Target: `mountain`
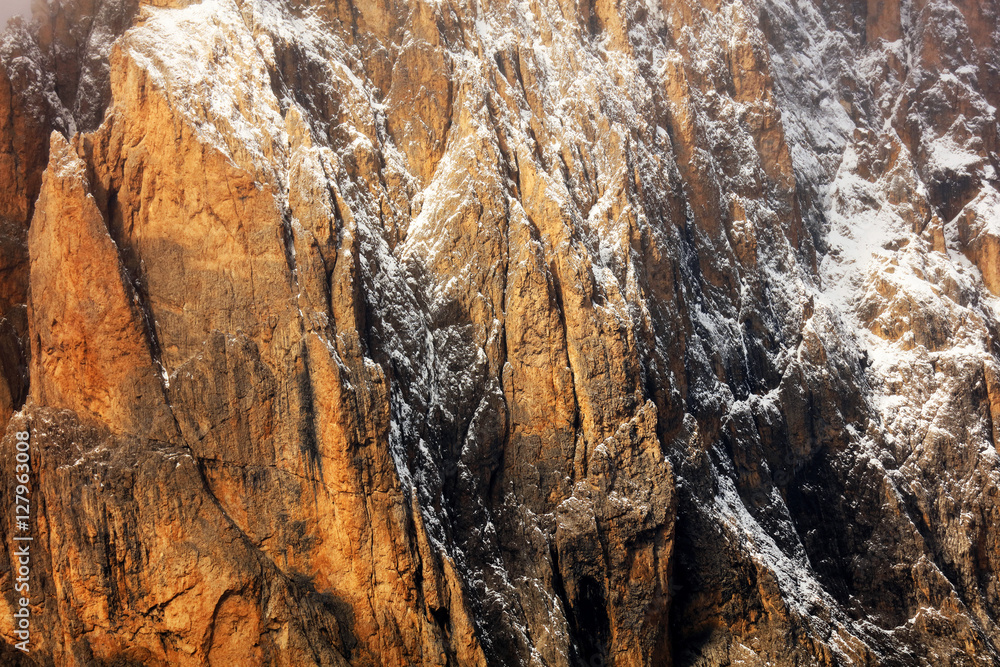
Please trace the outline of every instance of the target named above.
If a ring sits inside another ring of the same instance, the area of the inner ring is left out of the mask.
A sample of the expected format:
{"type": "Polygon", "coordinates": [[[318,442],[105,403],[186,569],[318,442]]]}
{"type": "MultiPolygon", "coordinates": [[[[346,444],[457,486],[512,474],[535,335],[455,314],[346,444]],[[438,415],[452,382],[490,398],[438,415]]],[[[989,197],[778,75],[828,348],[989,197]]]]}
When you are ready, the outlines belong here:
{"type": "Polygon", "coordinates": [[[0,37],[0,427],[0,498],[0,660],[12,665],[635,666],[987,666],[1000,664],[1000,457],[1000,139],[1000,1],[990,0],[282,0],[51,0],[0,37]],[[19,651],[18,553],[30,543],[30,653],[19,651]],[[15,474],[22,432],[30,438],[29,520],[17,519],[15,474]]]}

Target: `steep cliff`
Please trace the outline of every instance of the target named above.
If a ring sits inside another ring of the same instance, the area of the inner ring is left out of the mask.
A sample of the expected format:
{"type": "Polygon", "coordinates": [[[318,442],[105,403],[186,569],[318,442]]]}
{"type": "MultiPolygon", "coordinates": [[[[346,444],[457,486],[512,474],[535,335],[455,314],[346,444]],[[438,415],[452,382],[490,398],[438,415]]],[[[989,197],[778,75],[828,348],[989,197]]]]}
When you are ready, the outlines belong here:
{"type": "Polygon", "coordinates": [[[53,0],[0,38],[0,398],[2,507],[14,507],[15,432],[31,433],[31,653],[14,650],[15,512],[0,518],[0,659],[40,665],[921,665],[1000,665],[1000,497],[1000,299],[1000,4],[995,0],[642,0],[153,0],[53,0]]]}

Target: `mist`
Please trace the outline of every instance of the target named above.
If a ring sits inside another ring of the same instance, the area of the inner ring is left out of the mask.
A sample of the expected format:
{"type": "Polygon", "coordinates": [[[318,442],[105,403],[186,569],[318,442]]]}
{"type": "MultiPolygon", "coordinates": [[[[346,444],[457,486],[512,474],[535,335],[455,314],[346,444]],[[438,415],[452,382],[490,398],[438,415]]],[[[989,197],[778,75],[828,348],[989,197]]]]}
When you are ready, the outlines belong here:
{"type": "Polygon", "coordinates": [[[6,27],[7,21],[14,16],[19,15],[30,17],[31,11],[31,0],[0,0],[0,30],[6,27]]]}

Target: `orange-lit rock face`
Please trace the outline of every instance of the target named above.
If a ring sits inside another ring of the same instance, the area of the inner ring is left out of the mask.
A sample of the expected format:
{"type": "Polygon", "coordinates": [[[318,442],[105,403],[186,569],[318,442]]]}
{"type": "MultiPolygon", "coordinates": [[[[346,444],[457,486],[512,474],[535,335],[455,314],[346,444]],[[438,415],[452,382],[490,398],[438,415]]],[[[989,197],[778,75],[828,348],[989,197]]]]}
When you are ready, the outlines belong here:
{"type": "MultiPolygon", "coordinates": [[[[996,117],[997,3],[574,2],[354,2],[65,0],[40,9],[36,26],[14,25],[0,41],[0,418],[5,427],[0,472],[13,471],[15,430],[33,433],[32,657],[53,665],[450,665],[995,664],[1000,658],[995,436],[1000,394],[993,295],[1000,289],[996,117]]],[[[12,599],[0,601],[3,660],[15,660],[12,599]]],[[[0,540],[0,589],[13,590],[11,539],[0,540]]]]}
{"type": "Polygon", "coordinates": [[[85,165],[61,135],[53,132],[49,160],[29,235],[32,296],[29,301],[31,343],[31,403],[69,409],[87,421],[98,420],[118,431],[155,435],[158,439],[169,439],[175,430],[165,399],[162,381],[152,359],[138,301],[118,260],[118,252],[89,188],[85,165]]]}

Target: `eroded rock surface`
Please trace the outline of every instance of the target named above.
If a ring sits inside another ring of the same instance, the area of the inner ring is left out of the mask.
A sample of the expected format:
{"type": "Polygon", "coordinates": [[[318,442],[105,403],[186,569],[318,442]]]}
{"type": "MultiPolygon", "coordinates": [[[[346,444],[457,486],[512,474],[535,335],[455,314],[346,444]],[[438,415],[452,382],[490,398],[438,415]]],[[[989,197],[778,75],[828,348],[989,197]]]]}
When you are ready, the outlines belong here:
{"type": "MultiPolygon", "coordinates": [[[[488,2],[232,0],[173,1],[54,0],[30,23],[11,24],[0,43],[0,405],[2,470],[13,470],[15,430],[33,434],[32,663],[42,665],[886,665],[1000,664],[997,421],[1000,417],[998,126],[1000,67],[999,5],[988,2],[574,1],[488,2]]],[[[0,520],[0,588],[12,591],[12,513],[0,520]]],[[[1,659],[13,653],[13,599],[0,601],[1,659]]]]}

